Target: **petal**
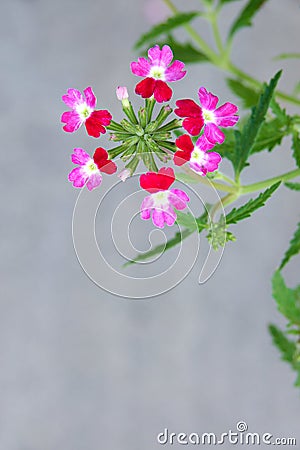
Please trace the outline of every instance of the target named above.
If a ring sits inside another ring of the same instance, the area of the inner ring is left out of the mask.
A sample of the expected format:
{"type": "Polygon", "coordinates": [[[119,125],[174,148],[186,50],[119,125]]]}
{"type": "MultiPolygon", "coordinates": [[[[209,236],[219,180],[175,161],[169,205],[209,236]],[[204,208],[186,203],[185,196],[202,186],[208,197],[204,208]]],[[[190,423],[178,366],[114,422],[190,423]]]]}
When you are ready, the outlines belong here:
{"type": "Polygon", "coordinates": [[[143,220],[147,220],[150,218],[151,214],[151,209],[153,208],[154,200],[152,196],[150,196],[152,195],[145,197],[141,205],[140,212],[141,210],[141,217],[143,220]]]}
{"type": "Polygon", "coordinates": [[[172,65],[165,70],[165,77],[166,81],[172,82],[175,81],[182,79],[186,74],[186,71],[183,70],[185,66],[186,65],[182,62],[177,60],[175,60],[172,65]]]}
{"type": "Polygon", "coordinates": [[[203,87],[201,87],[198,92],[199,99],[202,106],[204,108],[208,110],[215,110],[216,106],[218,102],[218,97],[209,92],[203,87]]]}
{"type": "Polygon", "coordinates": [[[196,104],[193,100],[189,99],[182,99],[184,100],[180,100],[176,101],[176,103],[177,109],[175,109],[174,113],[180,117],[192,117],[197,118],[202,117],[202,111],[199,105],[196,104]]]}
{"type": "Polygon", "coordinates": [[[223,143],[225,139],[225,135],[224,134],[216,125],[212,123],[207,123],[209,124],[206,124],[204,131],[206,138],[212,143],[218,143],[222,144],[223,143]]]}
{"type": "Polygon", "coordinates": [[[146,77],[149,75],[151,67],[147,59],[143,58],[138,58],[138,62],[132,62],[131,65],[131,69],[132,73],[138,76],[146,77]]]}
{"type": "Polygon", "coordinates": [[[164,228],[164,221],[165,223],[164,216],[164,212],[160,209],[156,209],[155,207],[153,211],[152,218],[153,224],[159,228],[164,228]]]}
{"type": "Polygon", "coordinates": [[[93,173],[89,178],[88,183],[87,181],[87,186],[88,190],[92,190],[101,184],[102,180],[102,177],[100,173],[99,172],[97,173],[93,173]]]}
{"type": "Polygon", "coordinates": [[[206,138],[205,134],[202,134],[199,138],[196,143],[196,147],[203,151],[211,150],[215,145],[216,144],[211,142],[206,138]]]}
{"type": "Polygon", "coordinates": [[[224,128],[234,126],[238,121],[239,120],[239,116],[235,115],[233,116],[232,116],[221,118],[219,117],[214,119],[215,124],[219,126],[226,127],[224,128]]]}
{"type": "Polygon", "coordinates": [[[227,102],[215,110],[214,114],[218,117],[224,117],[234,115],[238,110],[237,106],[231,103],[227,102]]]}
{"type": "Polygon", "coordinates": [[[82,148],[74,148],[73,153],[71,156],[71,159],[74,164],[84,165],[91,159],[90,155],[85,152],[82,148]]]}
{"type": "Polygon", "coordinates": [[[156,101],[160,103],[169,101],[171,99],[172,95],[172,90],[164,81],[160,80],[156,80],[155,83],[154,93],[154,97],[156,100],[156,101]]]}
{"type": "Polygon", "coordinates": [[[142,96],[144,98],[148,98],[152,96],[154,91],[155,84],[155,80],[152,78],[148,78],[150,77],[146,78],[137,84],[135,89],[135,93],[142,96]]]}
{"type": "Polygon", "coordinates": [[[66,123],[67,124],[63,127],[64,131],[69,132],[73,132],[77,130],[81,125],[83,123],[79,115],[76,111],[70,111],[62,113],[61,122],[66,123]]]}
{"type": "Polygon", "coordinates": [[[84,90],[84,94],[86,99],[86,102],[89,107],[93,109],[95,109],[96,103],[96,98],[93,92],[91,87],[89,87],[84,90]]]}
{"type": "Polygon", "coordinates": [[[164,222],[169,226],[175,225],[174,224],[177,217],[176,213],[172,207],[171,206],[167,206],[169,207],[164,208],[163,212],[164,222]]]}
{"type": "Polygon", "coordinates": [[[169,201],[176,209],[181,210],[185,209],[187,205],[185,204],[190,200],[187,194],[183,191],[179,189],[171,189],[168,197],[169,201]]]}
{"type": "Polygon", "coordinates": [[[148,172],[140,176],[140,185],[142,189],[146,190],[151,193],[157,192],[163,190],[168,190],[175,180],[175,176],[173,168],[161,168],[158,173],[152,172],[148,172]]]}
{"type": "Polygon", "coordinates": [[[197,173],[198,173],[203,176],[205,176],[207,174],[207,170],[204,166],[197,163],[197,162],[194,162],[190,163],[190,168],[197,173]]]}
{"type": "Polygon", "coordinates": [[[189,117],[191,118],[185,118],[182,124],[183,128],[187,131],[193,136],[195,136],[199,135],[202,128],[204,124],[204,121],[202,117],[197,118],[189,117]]]}
{"type": "Polygon", "coordinates": [[[164,45],[161,51],[159,45],[155,45],[155,46],[149,49],[148,52],[148,56],[150,60],[152,66],[154,66],[167,67],[171,62],[173,58],[173,54],[171,49],[168,45],[164,45]]]}
{"type": "Polygon", "coordinates": [[[186,152],[191,153],[194,149],[194,145],[189,135],[185,134],[180,136],[176,139],[175,143],[178,148],[186,152]]]}
{"type": "Polygon", "coordinates": [[[212,172],[218,169],[218,166],[222,159],[220,155],[216,152],[211,152],[206,154],[207,158],[207,160],[204,166],[207,170],[208,172],[212,172]]]}
{"type": "Polygon", "coordinates": [[[68,178],[73,184],[74,187],[76,187],[80,188],[84,186],[88,178],[88,176],[85,171],[82,167],[76,167],[69,173],[68,178]]]}
{"type": "Polygon", "coordinates": [[[84,100],[80,91],[76,89],[68,89],[67,94],[62,96],[62,99],[65,104],[69,107],[73,109],[75,109],[77,105],[84,103],[84,100]]]}
{"type": "Polygon", "coordinates": [[[100,171],[108,174],[112,174],[116,172],[117,168],[116,164],[112,161],[108,159],[108,154],[106,150],[100,147],[95,150],[93,157],[94,161],[100,171]]]}
{"type": "Polygon", "coordinates": [[[173,159],[175,165],[177,166],[181,166],[186,163],[186,162],[190,160],[190,155],[189,155],[184,152],[180,150],[176,152],[175,153],[173,159]]]}
{"type": "Polygon", "coordinates": [[[106,130],[104,126],[106,126],[110,124],[112,117],[110,113],[106,110],[96,110],[98,111],[93,111],[90,117],[86,120],[85,124],[87,131],[88,135],[92,136],[96,138],[100,136],[101,133],[106,133],[106,130]]]}

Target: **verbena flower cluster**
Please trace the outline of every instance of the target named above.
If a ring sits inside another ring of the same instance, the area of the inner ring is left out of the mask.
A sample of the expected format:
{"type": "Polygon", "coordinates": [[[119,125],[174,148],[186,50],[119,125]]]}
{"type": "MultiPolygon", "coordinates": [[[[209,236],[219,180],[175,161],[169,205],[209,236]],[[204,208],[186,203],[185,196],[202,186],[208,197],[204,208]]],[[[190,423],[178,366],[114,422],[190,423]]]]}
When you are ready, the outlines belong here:
{"type": "Polygon", "coordinates": [[[141,204],[141,219],[148,220],[151,216],[155,226],[163,228],[165,224],[172,226],[176,219],[176,211],[185,209],[189,200],[188,196],[183,190],[170,188],[176,180],[173,167],[163,167],[159,169],[156,163],[157,159],[164,164],[171,161],[176,167],[188,163],[191,170],[203,176],[218,169],[221,159],[219,153],[212,151],[214,147],[223,143],[225,136],[220,127],[233,127],[239,119],[236,106],[228,102],[217,108],[218,98],[203,87],[198,88],[199,105],[192,99],[177,100],[174,112],[177,117],[166,123],[167,119],[173,111],[169,105],[163,105],[155,118],[152,117],[155,103],[162,104],[170,100],[173,93],[169,84],[183,78],[186,74],[184,62],[176,60],[172,63],[173,55],[171,48],[166,44],[161,48],[157,45],[148,50],[148,59],[140,57],[137,62],[131,62],[131,70],[134,75],[144,78],[135,86],[135,93],[145,99],[145,104],[136,114],[130,101],[126,87],[118,87],[116,91],[117,97],[122,103],[122,107],[126,117],[119,124],[113,120],[111,113],[107,110],[96,109],[97,100],[90,86],[82,93],[76,89],[68,89],[67,94],[62,97],[63,102],[71,109],[62,114],[61,120],[64,124],[63,129],[67,132],[74,132],[84,124],[88,135],[97,139],[109,129],[111,141],[119,142],[118,146],[107,151],[101,147],[96,148],[92,157],[83,149],[75,148],[71,157],[72,162],[78,166],[69,173],[69,179],[74,187],[81,188],[85,186],[91,191],[102,183],[102,173],[111,175],[117,172],[117,165],[112,160],[117,157],[126,164],[118,175],[123,182],[133,174],[141,160],[149,171],[140,176],[140,186],[149,193],[141,204]],[[182,128],[189,134],[180,134],[174,142],[171,133],[182,128]]]}

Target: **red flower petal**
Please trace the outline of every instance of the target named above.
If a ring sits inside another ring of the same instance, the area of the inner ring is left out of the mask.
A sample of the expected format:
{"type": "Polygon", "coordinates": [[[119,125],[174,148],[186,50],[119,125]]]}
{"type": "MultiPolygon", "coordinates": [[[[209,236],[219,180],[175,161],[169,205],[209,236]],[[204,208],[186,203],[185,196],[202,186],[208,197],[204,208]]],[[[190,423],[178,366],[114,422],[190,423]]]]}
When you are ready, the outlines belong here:
{"type": "Polygon", "coordinates": [[[193,136],[195,136],[199,135],[202,128],[204,124],[204,120],[203,120],[202,116],[198,118],[195,118],[191,117],[184,119],[182,126],[190,134],[193,136]]]}
{"type": "Polygon", "coordinates": [[[116,172],[117,168],[116,164],[112,161],[108,159],[108,154],[106,150],[100,147],[95,150],[95,152],[93,156],[94,161],[100,171],[108,174],[112,174],[116,172]]]}
{"type": "Polygon", "coordinates": [[[153,94],[155,86],[155,80],[152,78],[147,77],[136,85],[135,92],[136,94],[140,95],[144,98],[150,98],[153,94]]]}
{"type": "Polygon", "coordinates": [[[156,100],[156,101],[160,103],[169,101],[171,99],[172,95],[172,90],[164,81],[160,80],[156,80],[154,91],[154,97],[156,100]]]}
{"type": "Polygon", "coordinates": [[[189,99],[185,99],[181,100],[178,100],[176,103],[177,109],[175,109],[174,113],[180,117],[193,117],[195,118],[202,117],[202,111],[199,105],[196,104],[193,100],[189,99]]]}
{"type": "Polygon", "coordinates": [[[106,133],[105,125],[106,127],[110,124],[112,117],[110,113],[106,110],[96,110],[98,111],[93,111],[90,117],[86,120],[85,124],[87,132],[90,136],[96,137],[96,138],[100,136],[101,133],[106,133]]]}
{"type": "Polygon", "coordinates": [[[176,139],[176,145],[180,150],[177,151],[174,155],[174,164],[178,166],[180,166],[190,160],[191,154],[192,153],[194,149],[194,145],[189,135],[183,135],[176,139]]]}
{"type": "Polygon", "coordinates": [[[175,176],[174,172],[172,168],[161,168],[157,173],[153,172],[149,172],[140,176],[140,186],[144,189],[151,193],[153,193],[164,190],[168,190],[175,180],[175,176]]]}

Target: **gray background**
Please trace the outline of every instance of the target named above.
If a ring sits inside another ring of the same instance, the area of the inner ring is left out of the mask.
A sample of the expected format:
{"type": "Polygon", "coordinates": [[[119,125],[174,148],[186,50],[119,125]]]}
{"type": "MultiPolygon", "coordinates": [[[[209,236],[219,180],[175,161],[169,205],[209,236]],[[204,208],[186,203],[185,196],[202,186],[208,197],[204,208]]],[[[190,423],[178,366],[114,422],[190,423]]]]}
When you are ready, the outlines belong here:
{"type": "MultiPolygon", "coordinates": [[[[110,449],[134,450],[158,448],[155,436],[165,427],[174,432],[226,431],[242,419],[248,422],[250,430],[300,438],[299,432],[300,392],[293,387],[295,376],[273,348],[266,327],[270,321],[282,322],[271,297],[270,277],[284,252],[299,216],[297,195],[282,188],[254,218],[235,227],[238,242],[227,246],[221,265],[212,279],[205,285],[199,287],[197,266],[179,287],[153,300],[139,301],[120,299],[104,292],[91,282],[78,264],[72,244],[71,227],[72,212],[77,194],[65,177],[71,168],[69,154],[75,145],[92,150],[93,144],[82,129],[72,136],[61,132],[59,117],[65,109],[60,99],[68,87],[84,88],[92,84],[101,107],[108,106],[118,118],[119,106],[114,96],[115,86],[125,84],[132,89],[138,79],[130,75],[129,62],[138,56],[132,50],[133,43],[149,26],[149,1],[82,1],[2,0],[0,9],[1,59],[1,182],[2,186],[1,239],[0,390],[0,450],[63,450],[110,449]]],[[[270,59],[283,51],[299,51],[299,2],[294,0],[271,0],[255,20],[255,28],[241,32],[234,48],[234,58],[238,65],[262,80],[268,79],[282,66],[285,70],[280,87],[291,90],[299,75],[299,67],[295,61],[279,63],[270,59]]],[[[188,77],[176,86],[176,96],[190,96],[204,83],[225,101],[232,96],[226,88],[223,75],[209,66],[190,66],[188,77]]],[[[252,158],[252,170],[245,172],[244,181],[250,182],[294,168],[288,141],[284,147],[275,151],[270,162],[267,154],[252,158]]],[[[287,268],[285,275],[291,286],[300,280],[295,264],[287,268]]],[[[233,3],[224,15],[224,29],[238,5],[233,3]]],[[[190,1],[184,6],[190,10],[199,3],[190,1]]],[[[206,28],[199,21],[198,26],[206,35],[206,28]]]]}

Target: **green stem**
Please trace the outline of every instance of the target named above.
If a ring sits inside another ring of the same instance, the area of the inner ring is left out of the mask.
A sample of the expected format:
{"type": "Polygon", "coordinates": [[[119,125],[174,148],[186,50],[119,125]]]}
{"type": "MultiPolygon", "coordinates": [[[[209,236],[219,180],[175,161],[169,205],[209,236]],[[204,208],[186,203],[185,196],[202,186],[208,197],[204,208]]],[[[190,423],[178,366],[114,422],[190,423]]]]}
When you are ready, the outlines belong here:
{"type": "Polygon", "coordinates": [[[229,193],[236,193],[237,191],[236,187],[234,186],[229,186],[225,184],[212,181],[208,179],[207,178],[197,174],[188,167],[184,166],[183,170],[193,178],[198,181],[198,182],[208,186],[212,186],[217,190],[229,193]]]}
{"type": "Polygon", "coordinates": [[[217,47],[220,53],[220,55],[223,55],[224,53],[224,49],[223,44],[219,30],[217,19],[218,19],[216,10],[213,10],[207,17],[211,23],[214,36],[217,47]]]}
{"type": "Polygon", "coordinates": [[[243,186],[240,187],[240,193],[241,195],[251,193],[256,191],[265,189],[269,187],[279,181],[280,181],[284,182],[300,176],[300,169],[295,169],[295,170],[288,172],[284,174],[255,183],[243,186]]]}

